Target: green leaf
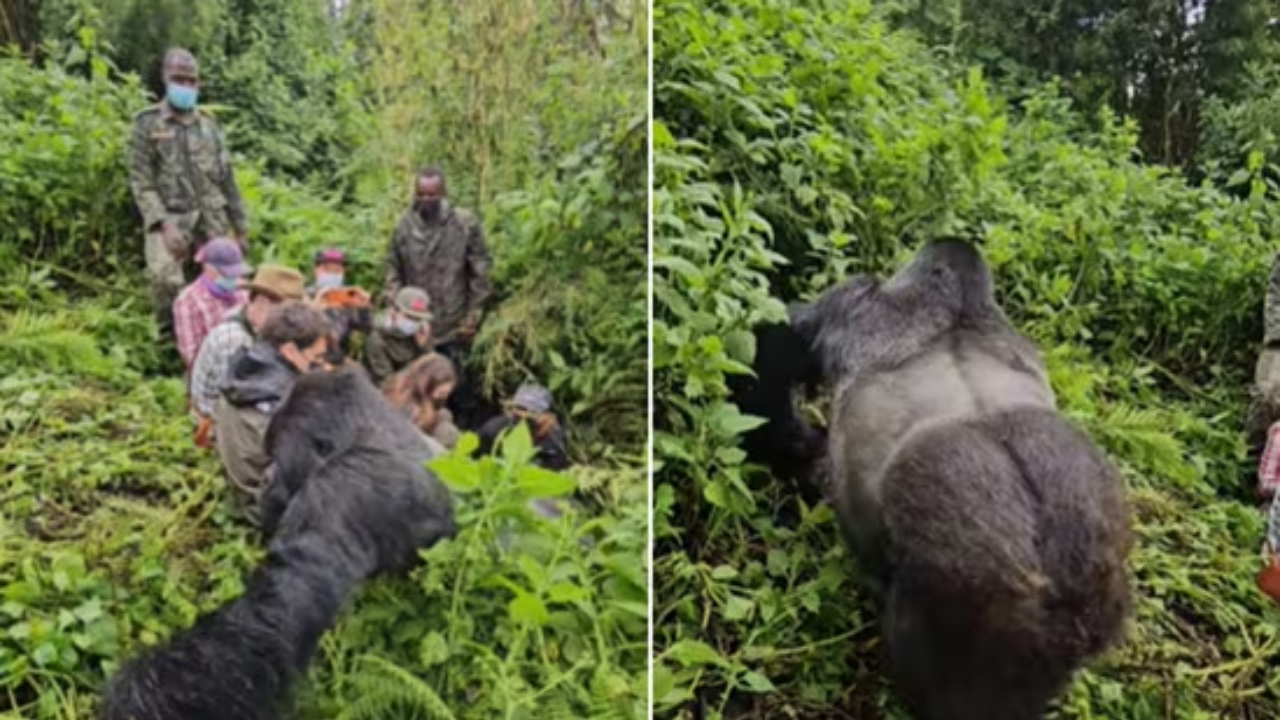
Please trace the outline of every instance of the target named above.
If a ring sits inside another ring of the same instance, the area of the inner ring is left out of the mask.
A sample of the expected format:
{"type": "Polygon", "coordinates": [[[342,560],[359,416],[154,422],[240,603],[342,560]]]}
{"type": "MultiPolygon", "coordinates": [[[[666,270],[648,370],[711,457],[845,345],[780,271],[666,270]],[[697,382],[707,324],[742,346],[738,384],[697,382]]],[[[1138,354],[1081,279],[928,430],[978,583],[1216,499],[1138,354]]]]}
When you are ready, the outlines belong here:
{"type": "Polygon", "coordinates": [[[527,465],[520,468],[516,476],[517,484],[530,498],[548,498],[564,496],[574,491],[578,484],[573,478],[550,471],[534,465],[527,465]]]}
{"type": "Polygon", "coordinates": [[[682,639],[667,649],[664,655],[680,663],[686,667],[704,665],[727,665],[727,661],[714,649],[709,645],[698,640],[682,639]]]}
{"type": "Polygon", "coordinates": [[[752,363],[756,352],[756,339],[754,333],[744,330],[735,330],[726,334],[724,338],[725,351],[729,357],[738,362],[748,366],[752,363]]]}
{"type": "Polygon", "coordinates": [[[511,619],[518,624],[542,627],[548,624],[550,620],[550,615],[544,603],[536,596],[527,592],[519,591],[516,596],[509,604],[508,608],[511,619]]]}
{"type": "Polygon", "coordinates": [[[735,595],[729,595],[724,605],[723,616],[726,620],[737,621],[746,619],[754,607],[754,602],[748,599],[735,595]]]}
{"type": "Polygon", "coordinates": [[[443,664],[449,659],[451,653],[449,644],[443,635],[436,631],[432,631],[423,637],[419,645],[418,659],[424,667],[432,667],[443,664]]]}
{"type": "Polygon", "coordinates": [[[718,565],[711,573],[712,578],[718,580],[729,580],[737,577],[739,573],[736,568],[726,565],[718,565]]]}
{"type": "Polygon", "coordinates": [[[750,690],[757,693],[769,693],[776,692],[777,689],[774,685],[767,677],[760,673],[755,671],[747,671],[740,678],[750,690]]]}
{"type": "Polygon", "coordinates": [[[758,427],[767,422],[764,418],[749,416],[741,413],[737,407],[730,403],[718,402],[711,407],[707,424],[722,438],[731,438],[758,427]]]}

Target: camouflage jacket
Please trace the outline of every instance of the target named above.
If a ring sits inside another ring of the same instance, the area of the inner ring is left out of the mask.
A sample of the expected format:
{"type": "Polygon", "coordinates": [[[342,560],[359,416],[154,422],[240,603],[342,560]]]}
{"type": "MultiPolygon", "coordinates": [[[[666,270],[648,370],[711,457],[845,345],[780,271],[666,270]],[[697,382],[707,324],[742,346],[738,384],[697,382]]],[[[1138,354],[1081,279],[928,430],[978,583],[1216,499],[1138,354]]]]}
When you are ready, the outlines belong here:
{"type": "Polygon", "coordinates": [[[147,231],[154,230],[159,223],[168,220],[190,235],[194,234],[204,239],[234,230],[243,233],[248,229],[246,208],[235,179],[229,153],[221,127],[214,118],[200,111],[185,116],[174,112],[163,102],[138,113],[134,118],[128,156],[130,187],[147,231]]]}
{"type": "Polygon", "coordinates": [[[419,357],[431,351],[429,347],[419,347],[414,338],[404,336],[380,324],[372,330],[367,337],[365,346],[364,365],[373,383],[380,387],[386,380],[405,368],[419,357]]]}
{"type": "Polygon", "coordinates": [[[1264,347],[1272,347],[1280,343],[1280,254],[1277,254],[1273,262],[1266,292],[1264,308],[1264,347]]]}
{"type": "Polygon", "coordinates": [[[428,224],[413,210],[407,211],[397,226],[387,254],[383,301],[390,304],[396,292],[403,286],[416,286],[426,291],[430,299],[432,315],[432,332],[436,343],[447,343],[467,314],[476,314],[477,320],[492,290],[488,277],[491,261],[480,223],[471,214],[443,203],[440,218],[428,224]]]}

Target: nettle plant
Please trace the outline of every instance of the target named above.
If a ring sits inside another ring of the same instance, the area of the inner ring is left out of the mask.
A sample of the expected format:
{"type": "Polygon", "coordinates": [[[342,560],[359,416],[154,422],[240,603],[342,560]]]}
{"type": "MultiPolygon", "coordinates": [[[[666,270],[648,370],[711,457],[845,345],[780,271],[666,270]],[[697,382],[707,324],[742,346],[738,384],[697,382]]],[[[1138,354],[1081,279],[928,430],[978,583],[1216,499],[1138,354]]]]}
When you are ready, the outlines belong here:
{"type": "Polygon", "coordinates": [[[588,514],[572,506],[554,520],[533,511],[532,502],[558,499],[562,503],[580,487],[575,476],[548,471],[531,464],[535,451],[527,428],[521,424],[505,435],[496,457],[469,458],[478,441],[468,432],[451,454],[433,460],[430,466],[454,491],[459,534],[426,552],[424,566],[406,580],[371,585],[354,611],[325,639],[328,672],[315,703],[342,711],[342,718],[378,718],[393,710],[416,710],[430,717],[519,718],[557,717],[636,718],[645,716],[647,587],[644,557],[646,511],[642,475],[619,476],[614,499],[602,513],[588,514]]]}

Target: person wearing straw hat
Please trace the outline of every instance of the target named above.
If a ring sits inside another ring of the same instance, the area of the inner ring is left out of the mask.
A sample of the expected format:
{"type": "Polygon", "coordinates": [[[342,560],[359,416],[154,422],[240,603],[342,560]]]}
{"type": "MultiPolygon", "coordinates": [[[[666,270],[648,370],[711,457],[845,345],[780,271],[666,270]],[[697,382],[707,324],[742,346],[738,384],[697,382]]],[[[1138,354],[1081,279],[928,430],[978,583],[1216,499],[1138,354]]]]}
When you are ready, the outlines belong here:
{"type": "Polygon", "coordinates": [[[190,405],[197,427],[194,440],[198,446],[208,449],[213,447],[213,416],[222,383],[234,355],[240,350],[252,344],[271,310],[285,301],[300,300],[304,297],[304,279],[301,273],[291,268],[272,264],[262,264],[251,281],[242,285],[248,294],[248,303],[210,332],[201,345],[192,369],[189,394],[190,405]]]}
{"type": "Polygon", "coordinates": [[[432,350],[432,314],[428,294],[420,288],[410,286],[399,289],[395,295],[392,306],[382,322],[378,323],[368,337],[365,349],[364,363],[372,381],[379,386],[421,356],[432,350]]]}
{"type": "Polygon", "coordinates": [[[310,303],[303,301],[287,301],[270,311],[253,344],[236,352],[220,386],[220,396],[214,412],[215,445],[230,487],[240,501],[250,522],[257,526],[260,518],[259,498],[268,481],[267,471],[272,459],[262,443],[272,416],[288,396],[297,378],[303,373],[327,370],[326,358],[331,328],[323,312],[310,303]]]}

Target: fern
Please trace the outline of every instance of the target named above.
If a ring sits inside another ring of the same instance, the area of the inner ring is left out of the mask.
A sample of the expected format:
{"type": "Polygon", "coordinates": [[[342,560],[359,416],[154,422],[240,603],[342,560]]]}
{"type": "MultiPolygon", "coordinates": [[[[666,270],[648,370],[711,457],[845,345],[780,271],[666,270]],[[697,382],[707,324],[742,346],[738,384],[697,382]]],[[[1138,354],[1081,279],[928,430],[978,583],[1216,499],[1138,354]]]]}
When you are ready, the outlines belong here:
{"type": "Polygon", "coordinates": [[[72,317],[61,311],[42,313],[24,309],[11,313],[0,322],[0,368],[39,367],[51,372],[61,371],[109,380],[124,371],[119,361],[103,354],[94,337],[84,332],[72,317]]]}
{"type": "Polygon", "coordinates": [[[388,717],[393,709],[406,709],[415,714],[422,715],[433,720],[456,720],[455,716],[437,693],[427,683],[396,664],[374,655],[365,655],[360,658],[360,664],[365,668],[347,678],[357,696],[338,716],[338,720],[383,720],[388,717]]]}

